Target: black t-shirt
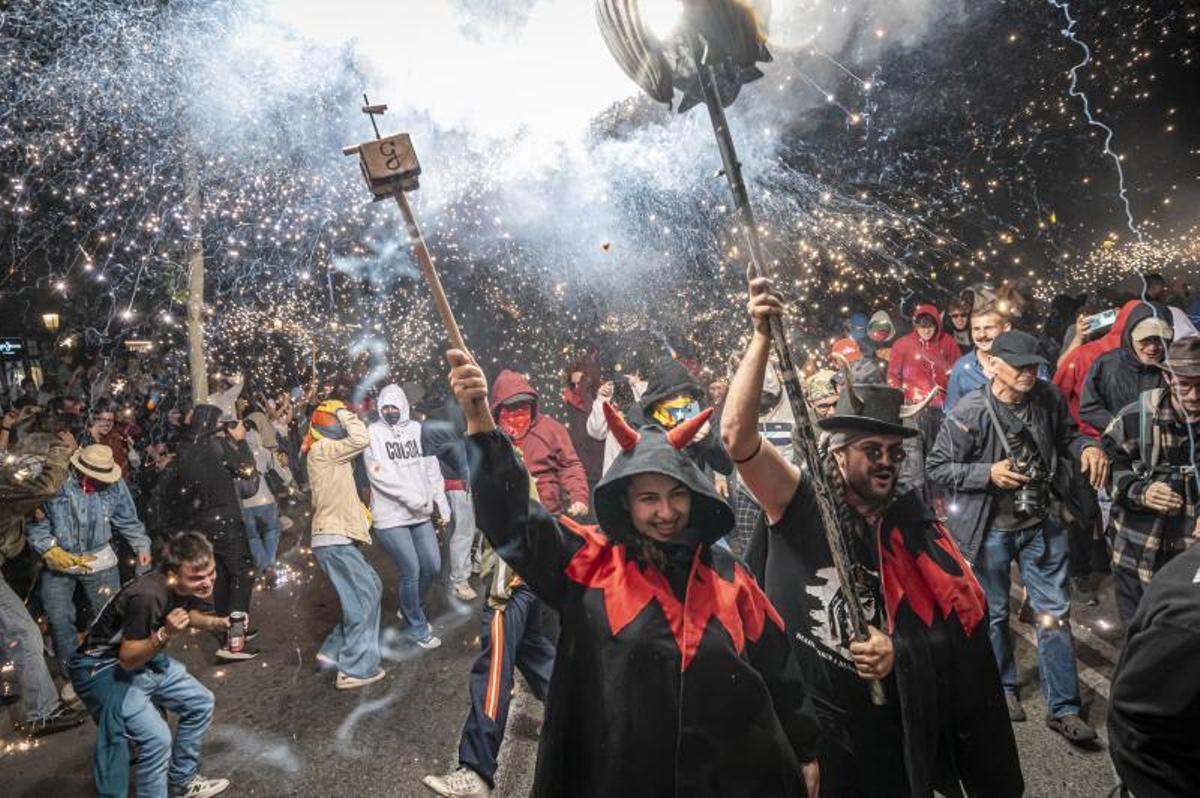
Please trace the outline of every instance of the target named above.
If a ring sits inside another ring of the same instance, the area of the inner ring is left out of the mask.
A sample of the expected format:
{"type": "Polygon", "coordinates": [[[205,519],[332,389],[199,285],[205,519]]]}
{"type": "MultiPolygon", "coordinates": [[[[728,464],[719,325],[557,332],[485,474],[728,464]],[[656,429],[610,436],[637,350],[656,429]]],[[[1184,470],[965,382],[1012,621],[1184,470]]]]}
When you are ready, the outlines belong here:
{"type": "MultiPolygon", "coordinates": [[[[992,517],[989,523],[991,529],[1003,531],[1019,531],[1040,525],[1044,519],[1044,515],[1030,516],[1026,515],[1018,516],[1015,510],[1015,490],[992,487],[996,495],[992,507],[992,517]]],[[[1033,423],[1032,412],[1028,400],[1014,404],[997,400],[998,410],[1006,411],[1026,426],[1033,423]]],[[[1013,436],[1015,445],[1013,453],[1019,463],[1028,463],[1038,456],[1037,452],[1027,443],[1025,435],[1013,436]]]]}
{"type": "MultiPolygon", "coordinates": [[[[825,734],[821,742],[822,782],[824,787],[855,788],[874,794],[905,794],[908,787],[904,769],[899,702],[891,675],[885,681],[889,704],[878,708],[870,702],[867,683],[856,675],[848,647],[854,638],[844,594],[835,569],[810,484],[806,475],[779,523],[767,529],[767,548],[763,578],[765,592],[782,616],[825,734]],[[869,769],[854,764],[856,756],[871,762],[869,769]]],[[[852,570],[869,624],[886,631],[876,540],[852,540],[852,570]]]]}
{"type": "Polygon", "coordinates": [[[79,651],[90,656],[101,658],[117,658],[122,639],[145,640],[164,624],[166,616],[176,607],[191,611],[212,612],[212,604],[191,596],[180,596],[170,589],[163,573],[155,571],[127,583],[103,608],[88,630],[79,651]]]}

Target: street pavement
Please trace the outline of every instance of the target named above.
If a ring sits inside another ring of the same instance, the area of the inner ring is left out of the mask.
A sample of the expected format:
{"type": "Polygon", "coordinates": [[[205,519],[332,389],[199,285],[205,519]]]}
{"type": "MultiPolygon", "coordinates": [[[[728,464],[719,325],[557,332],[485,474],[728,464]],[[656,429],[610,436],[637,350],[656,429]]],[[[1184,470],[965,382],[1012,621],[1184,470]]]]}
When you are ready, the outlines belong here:
{"type": "MultiPolygon", "coordinates": [[[[332,674],[316,672],[313,659],[322,638],[338,619],[338,604],[333,590],[308,553],[296,545],[303,522],[284,535],[293,576],[274,591],[255,593],[253,623],[263,631],[253,644],[264,652],[257,660],[232,665],[215,663],[215,641],[199,633],[169,651],[216,693],[215,719],[206,740],[202,773],[232,779],[229,796],[432,796],[420,781],[425,774],[445,772],[456,765],[457,742],[468,703],[467,675],[479,647],[479,600],[468,606],[456,601],[442,585],[434,587],[430,614],[444,646],[429,653],[404,640],[397,616],[397,571],[378,546],[369,553],[384,581],[383,630],[386,680],[357,691],[335,691],[332,674]]],[[[1044,726],[1045,705],[1038,684],[1033,627],[1018,621],[1014,620],[1023,699],[1030,720],[1015,726],[1028,795],[1049,798],[1102,798],[1112,790],[1113,778],[1105,743],[1090,752],[1075,748],[1044,726]]],[[[10,721],[0,716],[0,795],[57,798],[92,795],[90,760],[95,733],[92,724],[44,739],[31,748],[14,745],[10,721]]],[[[1075,607],[1074,616],[1086,719],[1103,730],[1110,679],[1119,647],[1095,633],[1115,619],[1110,588],[1105,584],[1100,607],[1075,607]]],[[[518,682],[494,795],[498,798],[527,796],[531,786],[542,706],[518,682]]]]}

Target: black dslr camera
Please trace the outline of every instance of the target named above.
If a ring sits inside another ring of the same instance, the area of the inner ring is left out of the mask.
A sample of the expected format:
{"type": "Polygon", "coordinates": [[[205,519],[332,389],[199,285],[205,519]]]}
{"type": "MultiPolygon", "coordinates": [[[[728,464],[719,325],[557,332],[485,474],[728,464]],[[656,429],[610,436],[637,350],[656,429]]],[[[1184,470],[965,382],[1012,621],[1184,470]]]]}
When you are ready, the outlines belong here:
{"type": "Polygon", "coordinates": [[[1048,514],[1048,475],[1037,457],[1018,466],[1018,470],[1030,479],[1014,491],[1014,514],[1018,519],[1041,518],[1048,514]]]}

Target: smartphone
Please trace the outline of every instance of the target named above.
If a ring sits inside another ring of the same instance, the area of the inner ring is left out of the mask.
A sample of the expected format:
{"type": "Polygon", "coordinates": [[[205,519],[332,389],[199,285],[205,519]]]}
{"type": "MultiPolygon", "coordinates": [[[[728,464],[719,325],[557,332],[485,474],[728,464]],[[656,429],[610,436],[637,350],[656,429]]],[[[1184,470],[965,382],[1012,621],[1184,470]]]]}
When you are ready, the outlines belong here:
{"type": "Polygon", "coordinates": [[[1083,334],[1090,335],[1111,328],[1115,322],[1118,314],[1118,310],[1114,308],[1086,317],[1083,322],[1083,334]]]}

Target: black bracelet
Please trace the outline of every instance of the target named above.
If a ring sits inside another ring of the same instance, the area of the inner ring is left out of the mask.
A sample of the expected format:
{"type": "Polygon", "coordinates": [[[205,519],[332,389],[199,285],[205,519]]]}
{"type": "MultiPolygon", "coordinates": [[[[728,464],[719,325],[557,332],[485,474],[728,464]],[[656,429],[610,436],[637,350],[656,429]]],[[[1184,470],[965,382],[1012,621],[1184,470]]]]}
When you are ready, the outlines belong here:
{"type": "Polygon", "coordinates": [[[754,450],[750,455],[743,459],[735,459],[732,461],[736,464],[744,464],[755,458],[760,453],[763,442],[763,437],[759,435],[757,444],[754,450]]]}

